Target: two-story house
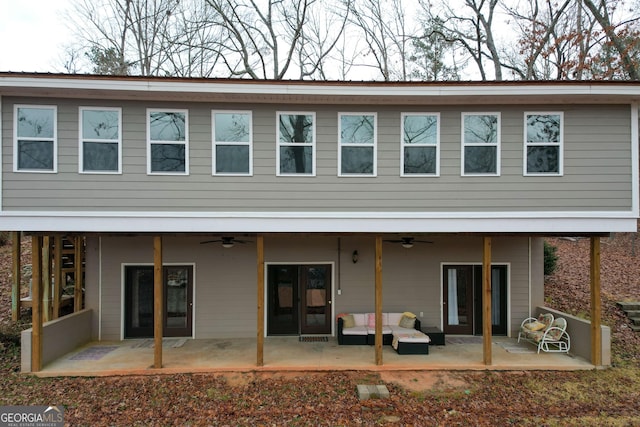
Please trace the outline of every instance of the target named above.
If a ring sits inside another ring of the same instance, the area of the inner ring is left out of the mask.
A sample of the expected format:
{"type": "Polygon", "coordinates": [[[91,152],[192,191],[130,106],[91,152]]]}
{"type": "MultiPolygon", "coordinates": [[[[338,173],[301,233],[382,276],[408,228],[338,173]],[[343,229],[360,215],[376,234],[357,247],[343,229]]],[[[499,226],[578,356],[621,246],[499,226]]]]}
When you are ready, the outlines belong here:
{"type": "MultiPolygon", "coordinates": [[[[0,77],[1,139],[0,229],[28,233],[40,245],[42,236],[81,236],[85,241],[84,308],[90,311],[90,333],[93,340],[123,340],[135,337],[183,336],[198,339],[225,337],[258,337],[258,365],[263,338],[275,335],[335,335],[336,315],[345,312],[411,311],[419,316],[423,325],[434,325],[448,334],[514,336],[522,320],[543,304],[543,236],[576,235],[592,237],[594,268],[598,263],[597,239],[607,233],[636,231],[638,211],[638,106],[640,86],[637,82],[496,82],[406,83],[224,80],[1,73],[0,77]]],[[[34,323],[34,354],[42,345],[41,319],[34,323]]],[[[595,302],[600,295],[595,277],[591,286],[595,302]]],[[[594,329],[592,340],[602,339],[594,329]]]]}

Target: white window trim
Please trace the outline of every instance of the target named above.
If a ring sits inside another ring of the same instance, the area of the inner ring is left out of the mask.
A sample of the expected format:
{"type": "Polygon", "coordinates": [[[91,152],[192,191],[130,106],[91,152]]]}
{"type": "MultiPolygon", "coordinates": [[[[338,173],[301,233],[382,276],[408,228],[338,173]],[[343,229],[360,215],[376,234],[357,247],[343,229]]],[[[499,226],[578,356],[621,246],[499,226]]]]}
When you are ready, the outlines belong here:
{"type": "Polygon", "coordinates": [[[57,173],[58,160],[57,162],[58,154],[57,115],[57,105],[42,105],[20,104],[14,105],[13,124],[13,171],[20,173],[57,173]],[[52,170],[32,169],[19,169],[18,164],[18,124],[17,126],[18,110],[20,108],[43,109],[48,109],[53,110],[53,138],[43,138],[25,137],[19,139],[27,141],[32,140],[36,141],[47,140],[51,140],[53,144],[53,166],[52,170]]]}
{"type": "Polygon", "coordinates": [[[251,110],[212,110],[211,115],[212,147],[212,176],[253,176],[253,114],[251,110]],[[240,114],[249,116],[249,142],[217,142],[215,139],[215,117],[216,113],[227,114],[240,114]],[[238,146],[249,146],[249,171],[246,173],[238,173],[216,172],[216,149],[217,145],[225,145],[229,146],[233,145],[238,146]]]}
{"type": "Polygon", "coordinates": [[[147,175],[189,176],[189,159],[190,155],[189,150],[189,124],[188,109],[158,108],[147,108],[146,113],[146,127],[147,149],[147,175]],[[183,113],[185,116],[185,141],[152,141],[150,133],[150,114],[155,112],[178,113],[183,113]],[[151,158],[152,154],[151,147],[154,144],[185,144],[185,172],[169,172],[165,171],[159,172],[153,172],[151,169],[151,158]]]}
{"type": "Polygon", "coordinates": [[[401,128],[400,139],[401,143],[400,162],[400,176],[405,177],[440,177],[440,153],[441,131],[441,118],[440,113],[422,112],[406,112],[401,114],[401,128]],[[436,168],[435,173],[428,174],[422,173],[404,173],[404,160],[405,159],[404,152],[406,147],[434,147],[434,145],[422,143],[416,144],[406,144],[404,138],[404,131],[405,117],[409,116],[436,116],[437,120],[436,129],[436,142],[435,146],[436,150],[436,168]]]}
{"type": "Polygon", "coordinates": [[[316,133],[317,125],[315,112],[295,111],[276,111],[276,176],[310,177],[316,177],[316,133]],[[282,143],[280,140],[280,115],[299,115],[312,116],[313,123],[312,130],[312,142],[310,143],[301,142],[295,143],[282,143]],[[280,170],[280,148],[284,146],[307,147],[312,147],[312,168],[311,173],[282,173],[280,170]]]}
{"type": "Polygon", "coordinates": [[[339,177],[377,177],[377,146],[378,140],[377,135],[378,121],[376,112],[338,112],[338,133],[337,137],[338,153],[337,172],[339,177]],[[341,116],[368,116],[374,116],[374,124],[373,145],[355,144],[342,144],[341,137],[341,116]],[[373,149],[373,172],[370,174],[342,174],[342,147],[372,147],[373,149]]]}
{"type": "Polygon", "coordinates": [[[524,126],[523,133],[523,176],[531,176],[542,177],[547,176],[554,177],[563,176],[564,172],[564,112],[558,111],[525,111],[523,117],[523,122],[524,126]],[[560,139],[558,143],[550,142],[539,142],[531,143],[527,142],[527,117],[530,115],[560,115],[560,139]],[[527,172],[527,148],[530,146],[559,146],[559,167],[557,173],[531,172],[527,172]]]}
{"type": "Polygon", "coordinates": [[[461,176],[470,177],[499,177],[501,174],[501,112],[461,112],[461,176]],[[465,144],[465,122],[464,118],[467,116],[491,116],[489,115],[497,116],[497,142],[494,144],[465,144]],[[496,146],[496,173],[465,173],[464,167],[465,159],[465,147],[469,147],[476,146],[487,147],[492,146],[496,146]]]}
{"type": "Polygon", "coordinates": [[[79,157],[78,170],[80,174],[122,174],[122,109],[118,107],[95,107],[81,106],[78,111],[79,111],[78,120],[79,118],[79,157]],[[99,139],[83,139],[83,111],[115,111],[118,115],[118,131],[117,140],[99,139]],[[113,171],[102,171],[84,170],[84,142],[103,143],[117,143],[118,147],[118,169],[113,171]]]}

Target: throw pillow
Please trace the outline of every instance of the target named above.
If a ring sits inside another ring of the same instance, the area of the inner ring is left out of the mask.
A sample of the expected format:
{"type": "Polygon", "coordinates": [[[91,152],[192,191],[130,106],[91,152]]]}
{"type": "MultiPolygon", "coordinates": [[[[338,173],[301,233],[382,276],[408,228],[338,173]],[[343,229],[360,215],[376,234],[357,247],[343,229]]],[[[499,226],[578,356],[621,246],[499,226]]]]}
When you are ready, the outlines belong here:
{"type": "Polygon", "coordinates": [[[350,314],[342,317],[343,321],[343,328],[351,328],[355,326],[355,322],[354,318],[352,314],[350,314]]]}
{"type": "Polygon", "coordinates": [[[399,325],[400,327],[409,329],[413,329],[415,325],[415,318],[412,318],[405,315],[403,315],[400,320],[399,325]]]}
{"type": "Polygon", "coordinates": [[[410,312],[404,312],[403,315],[408,317],[411,318],[416,318],[416,315],[414,313],[410,312]]]}
{"type": "Polygon", "coordinates": [[[368,313],[368,319],[367,324],[368,328],[375,328],[375,313],[368,313]]]}

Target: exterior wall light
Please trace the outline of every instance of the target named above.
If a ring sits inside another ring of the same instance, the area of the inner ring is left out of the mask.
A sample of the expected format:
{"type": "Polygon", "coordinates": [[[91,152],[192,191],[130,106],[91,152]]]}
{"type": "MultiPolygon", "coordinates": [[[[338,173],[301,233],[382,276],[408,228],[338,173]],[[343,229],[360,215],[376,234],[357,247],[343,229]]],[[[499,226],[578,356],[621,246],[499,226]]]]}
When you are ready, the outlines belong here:
{"type": "Polygon", "coordinates": [[[354,250],[352,254],[352,261],[354,264],[358,262],[359,258],[359,255],[357,250],[354,250]]]}

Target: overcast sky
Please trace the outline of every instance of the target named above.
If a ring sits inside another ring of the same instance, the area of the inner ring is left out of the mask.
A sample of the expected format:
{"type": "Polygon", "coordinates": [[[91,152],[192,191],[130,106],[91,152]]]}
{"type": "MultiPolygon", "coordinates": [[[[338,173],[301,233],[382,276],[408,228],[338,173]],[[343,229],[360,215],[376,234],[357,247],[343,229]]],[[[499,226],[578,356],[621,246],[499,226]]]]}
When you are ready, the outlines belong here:
{"type": "Polygon", "coordinates": [[[69,33],[61,18],[61,13],[68,5],[68,0],[0,0],[0,71],[23,71],[56,72],[63,71],[54,65],[60,62],[61,46],[68,41],[69,33]]]}

